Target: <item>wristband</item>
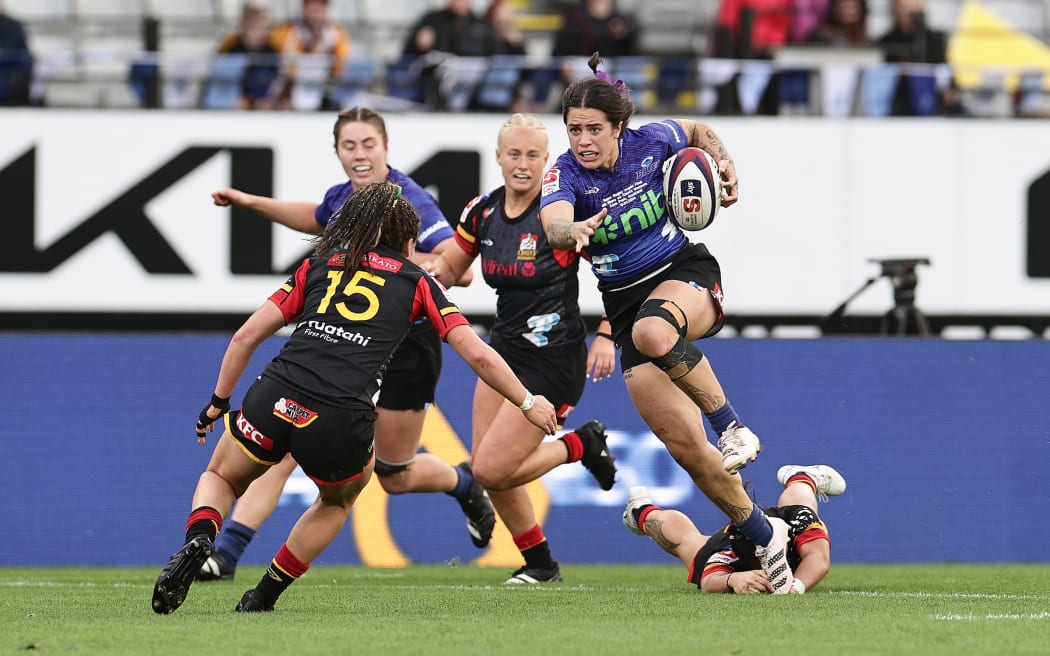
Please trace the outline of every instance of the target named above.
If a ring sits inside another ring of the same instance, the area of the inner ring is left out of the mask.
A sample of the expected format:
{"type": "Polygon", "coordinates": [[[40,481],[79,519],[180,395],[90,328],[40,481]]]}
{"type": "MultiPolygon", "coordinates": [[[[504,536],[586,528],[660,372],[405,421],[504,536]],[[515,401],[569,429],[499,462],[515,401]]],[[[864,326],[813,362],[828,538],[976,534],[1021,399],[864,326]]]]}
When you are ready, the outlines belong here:
{"type": "Polygon", "coordinates": [[[596,332],[596,337],[602,337],[607,339],[611,341],[615,341],[612,334],[610,333],[600,332],[596,332]]]}
{"type": "Polygon", "coordinates": [[[791,585],[794,589],[796,594],[805,594],[806,590],[805,584],[798,578],[794,578],[791,585]]]}
{"type": "Polygon", "coordinates": [[[225,411],[229,410],[230,406],[229,402],[231,397],[224,397],[226,398],[219,397],[213,393],[211,400],[211,405],[217,408],[221,409],[225,411]]]}
{"type": "Polygon", "coordinates": [[[532,409],[535,403],[535,398],[532,393],[527,391],[524,399],[521,404],[517,405],[522,412],[526,412],[532,409]]]}
{"type": "Polygon", "coordinates": [[[730,572],[726,579],[726,585],[727,587],[726,592],[731,594],[735,594],[735,592],[730,583],[731,576],[737,572],[730,572]]]}

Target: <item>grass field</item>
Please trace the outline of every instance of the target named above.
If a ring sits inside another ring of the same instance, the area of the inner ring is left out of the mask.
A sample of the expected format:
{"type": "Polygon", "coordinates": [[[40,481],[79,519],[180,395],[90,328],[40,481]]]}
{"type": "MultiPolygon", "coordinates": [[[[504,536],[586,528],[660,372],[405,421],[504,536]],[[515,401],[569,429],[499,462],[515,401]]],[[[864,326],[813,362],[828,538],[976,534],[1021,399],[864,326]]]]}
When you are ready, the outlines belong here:
{"type": "Polygon", "coordinates": [[[508,571],[470,566],[417,566],[401,569],[317,566],[283,595],[274,613],[240,614],[232,610],[244,590],[252,586],[264,569],[243,566],[234,582],[195,584],[184,606],[170,616],[157,616],[150,610],[151,585],[160,568],[1,568],[0,579],[0,653],[71,654],[513,654],[548,656],[558,654],[953,654],[1050,654],[1050,565],[949,565],[835,565],[821,587],[801,597],[702,595],[684,581],[684,569],[674,566],[563,565],[566,583],[514,588],[500,584],[508,571]]]}

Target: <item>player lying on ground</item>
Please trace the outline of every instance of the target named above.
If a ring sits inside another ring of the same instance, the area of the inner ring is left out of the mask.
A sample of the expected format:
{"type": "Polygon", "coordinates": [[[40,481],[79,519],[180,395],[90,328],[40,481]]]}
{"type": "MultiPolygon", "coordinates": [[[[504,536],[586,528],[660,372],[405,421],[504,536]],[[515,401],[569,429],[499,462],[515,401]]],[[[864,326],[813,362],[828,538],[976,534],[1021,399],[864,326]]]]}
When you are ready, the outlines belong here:
{"type": "Polygon", "coordinates": [[[754,546],[739,534],[731,523],[710,537],[702,534],[688,517],[679,511],[654,505],[645,486],[632,486],[623,516],[624,525],[635,534],[649,536],[666,552],[679,558],[688,570],[688,581],[697,585],[702,592],[751,594],[766,593],[785,593],[802,594],[816,586],[826,576],[830,566],[830,540],[826,527],[817,514],[819,494],[824,499],[842,494],[846,486],[844,478],[832,467],[825,465],[785,465],[778,470],[777,478],[785,486],[775,507],[763,509],[769,516],[782,518],[789,526],[787,560],[795,576],[785,590],[776,590],[754,554],[754,546]]]}

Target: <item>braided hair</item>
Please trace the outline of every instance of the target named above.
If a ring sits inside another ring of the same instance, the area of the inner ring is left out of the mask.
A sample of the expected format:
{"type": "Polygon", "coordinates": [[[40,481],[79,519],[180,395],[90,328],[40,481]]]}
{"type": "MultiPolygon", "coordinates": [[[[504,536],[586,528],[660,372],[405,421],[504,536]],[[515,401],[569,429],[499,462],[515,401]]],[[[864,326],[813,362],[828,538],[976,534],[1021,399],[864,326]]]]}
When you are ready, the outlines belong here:
{"type": "Polygon", "coordinates": [[[351,194],[327,223],[323,232],[315,240],[314,256],[321,257],[340,252],[346,252],[345,271],[352,274],[359,269],[368,251],[378,246],[385,246],[402,253],[406,244],[418,236],[420,225],[419,215],[409,202],[401,197],[402,190],[399,185],[388,182],[377,182],[369,185],[351,194]]]}
{"type": "Polygon", "coordinates": [[[622,80],[613,81],[609,74],[597,68],[603,63],[599,52],[593,52],[587,63],[596,77],[573,81],[565,90],[562,97],[563,122],[567,122],[568,113],[571,108],[587,108],[602,111],[614,127],[619,124],[625,129],[636,109],[630,94],[630,90],[622,80]]]}

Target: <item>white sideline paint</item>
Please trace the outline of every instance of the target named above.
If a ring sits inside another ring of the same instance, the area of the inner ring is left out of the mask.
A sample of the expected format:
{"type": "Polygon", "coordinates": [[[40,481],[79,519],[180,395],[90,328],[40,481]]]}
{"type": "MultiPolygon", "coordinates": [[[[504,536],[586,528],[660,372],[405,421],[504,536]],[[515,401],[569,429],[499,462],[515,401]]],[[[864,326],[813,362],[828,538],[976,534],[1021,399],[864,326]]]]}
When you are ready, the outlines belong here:
{"type": "Polygon", "coordinates": [[[1050,619],[1050,612],[1044,612],[1033,614],[990,614],[982,616],[972,615],[935,615],[934,620],[953,621],[999,620],[1043,620],[1050,619]]]}

